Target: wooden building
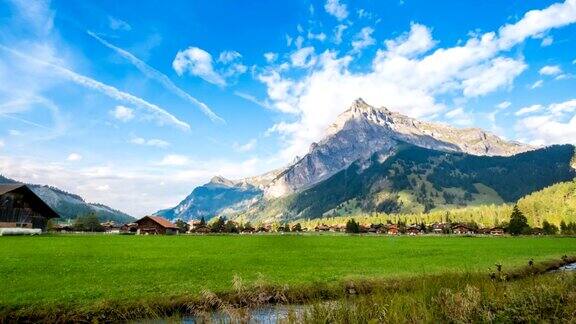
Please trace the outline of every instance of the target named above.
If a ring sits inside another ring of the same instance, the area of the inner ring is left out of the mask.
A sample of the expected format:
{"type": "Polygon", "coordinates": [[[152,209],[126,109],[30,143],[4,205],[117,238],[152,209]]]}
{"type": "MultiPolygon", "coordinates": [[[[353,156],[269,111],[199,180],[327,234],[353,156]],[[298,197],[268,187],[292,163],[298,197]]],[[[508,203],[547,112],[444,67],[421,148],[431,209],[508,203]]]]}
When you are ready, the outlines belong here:
{"type": "Polygon", "coordinates": [[[16,228],[37,229],[46,230],[48,220],[54,218],[59,218],[59,215],[39,197],[25,184],[0,184],[0,228],[16,228]]]}
{"type": "Polygon", "coordinates": [[[165,234],[169,235],[178,233],[178,227],[164,218],[159,216],[146,216],[136,221],[138,225],[138,234],[165,234]]]}

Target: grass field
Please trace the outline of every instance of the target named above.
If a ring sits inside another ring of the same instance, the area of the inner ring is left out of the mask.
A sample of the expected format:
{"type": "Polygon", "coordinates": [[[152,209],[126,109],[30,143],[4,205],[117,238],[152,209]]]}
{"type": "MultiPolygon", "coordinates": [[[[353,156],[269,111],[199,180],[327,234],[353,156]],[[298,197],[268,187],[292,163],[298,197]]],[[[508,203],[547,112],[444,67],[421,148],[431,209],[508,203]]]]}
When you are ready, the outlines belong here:
{"type": "Polygon", "coordinates": [[[386,278],[469,272],[486,273],[498,262],[508,268],[523,265],[532,258],[536,261],[559,258],[563,255],[576,255],[576,238],[544,237],[393,237],[310,235],[198,236],[137,236],[71,235],[66,236],[14,237],[0,237],[0,312],[41,307],[45,309],[57,305],[72,307],[84,307],[98,303],[162,299],[172,296],[197,295],[202,291],[223,292],[232,290],[235,275],[248,285],[258,280],[274,285],[298,286],[313,283],[328,283],[357,278],[386,278]]]}

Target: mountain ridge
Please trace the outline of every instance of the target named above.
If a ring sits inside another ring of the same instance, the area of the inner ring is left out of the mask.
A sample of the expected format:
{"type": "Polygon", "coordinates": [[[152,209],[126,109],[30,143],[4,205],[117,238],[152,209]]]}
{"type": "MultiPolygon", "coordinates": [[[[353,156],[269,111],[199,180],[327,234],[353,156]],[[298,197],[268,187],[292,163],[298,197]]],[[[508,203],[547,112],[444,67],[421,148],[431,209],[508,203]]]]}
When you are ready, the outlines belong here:
{"type": "MultiPolygon", "coordinates": [[[[221,204],[215,204],[204,210],[191,213],[186,213],[185,208],[195,208],[191,195],[174,208],[157,212],[162,215],[178,217],[189,215],[208,217],[232,212],[232,215],[242,214],[242,209],[258,208],[267,203],[274,204],[276,200],[310,189],[358,161],[368,161],[376,151],[380,159],[385,160],[394,154],[398,146],[407,144],[443,152],[465,153],[477,156],[510,156],[535,149],[534,147],[516,142],[508,142],[491,133],[478,128],[457,128],[442,124],[422,121],[392,111],[384,107],[375,108],[359,98],[346,110],[340,114],[326,130],[325,135],[320,141],[311,144],[308,153],[284,168],[271,171],[262,175],[238,180],[231,180],[215,177],[209,183],[195,188],[209,188],[213,182],[224,182],[229,185],[224,189],[227,193],[229,201],[220,199],[221,204]],[[240,190],[240,184],[245,184],[244,190],[240,190]],[[250,192],[250,188],[258,189],[250,192]]],[[[213,193],[220,196],[223,192],[213,193]]]]}
{"type": "MultiPolygon", "coordinates": [[[[110,221],[115,221],[121,223],[133,222],[135,218],[123,212],[100,203],[95,203],[87,202],[80,196],[76,194],[70,193],[56,187],[45,185],[31,184],[27,184],[30,188],[35,193],[61,216],[61,219],[73,219],[77,217],[91,212],[95,213],[101,222],[110,221]]],[[[20,182],[0,175],[0,183],[20,183],[20,182]]]]}

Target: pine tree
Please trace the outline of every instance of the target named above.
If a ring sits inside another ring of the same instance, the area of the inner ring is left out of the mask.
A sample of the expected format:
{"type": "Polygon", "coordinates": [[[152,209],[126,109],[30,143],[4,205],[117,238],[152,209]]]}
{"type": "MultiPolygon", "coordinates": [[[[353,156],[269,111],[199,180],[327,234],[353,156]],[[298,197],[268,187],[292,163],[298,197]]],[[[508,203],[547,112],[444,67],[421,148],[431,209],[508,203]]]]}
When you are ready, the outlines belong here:
{"type": "Polygon", "coordinates": [[[510,218],[510,222],[508,226],[508,232],[513,235],[528,234],[531,230],[526,217],[524,215],[519,209],[517,205],[515,205],[512,213],[510,218]]]}

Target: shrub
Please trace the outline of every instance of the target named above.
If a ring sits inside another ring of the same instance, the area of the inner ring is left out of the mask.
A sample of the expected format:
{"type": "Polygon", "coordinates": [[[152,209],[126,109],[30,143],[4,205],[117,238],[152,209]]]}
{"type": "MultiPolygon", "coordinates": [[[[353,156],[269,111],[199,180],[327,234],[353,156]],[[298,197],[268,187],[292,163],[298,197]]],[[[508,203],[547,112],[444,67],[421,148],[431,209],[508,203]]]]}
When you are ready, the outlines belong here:
{"type": "Polygon", "coordinates": [[[346,232],[349,233],[360,233],[360,225],[353,219],[349,219],[346,225],[346,232]]]}

